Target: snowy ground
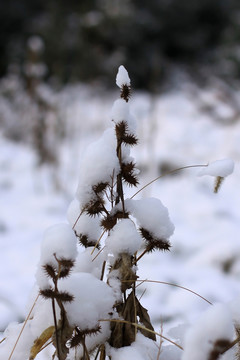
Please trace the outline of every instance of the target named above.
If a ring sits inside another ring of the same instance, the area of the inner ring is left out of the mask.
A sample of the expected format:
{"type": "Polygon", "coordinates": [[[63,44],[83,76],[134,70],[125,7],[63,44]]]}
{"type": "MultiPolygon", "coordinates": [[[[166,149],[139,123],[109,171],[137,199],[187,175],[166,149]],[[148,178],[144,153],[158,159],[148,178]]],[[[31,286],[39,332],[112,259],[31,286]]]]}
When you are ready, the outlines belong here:
{"type": "MultiPolygon", "coordinates": [[[[234,119],[232,107],[223,102],[219,102],[213,91],[208,93],[194,92],[187,89],[160,96],[153,96],[143,93],[135,93],[131,99],[132,109],[138,120],[140,143],[133,152],[142,174],[140,186],[156,177],[165,166],[171,169],[186,165],[205,164],[211,161],[228,157],[235,161],[235,172],[224,181],[218,195],[213,193],[213,177],[197,177],[198,169],[186,169],[175,175],[164,177],[145,189],[138,196],[157,196],[169,210],[170,216],[175,226],[175,232],[171,239],[172,249],[169,253],[153,253],[139,262],[139,278],[171,282],[188,288],[198,293],[213,303],[233,301],[240,293],[240,244],[239,240],[240,220],[239,202],[240,194],[239,180],[240,174],[240,121],[234,119]],[[212,111],[203,111],[203,105],[207,103],[212,111]]],[[[36,155],[30,146],[9,141],[2,135],[0,139],[0,239],[1,243],[0,262],[1,266],[0,289],[0,329],[2,332],[10,321],[22,321],[26,314],[26,306],[35,280],[34,276],[39,258],[40,243],[45,229],[53,224],[65,221],[67,208],[76,190],[81,152],[86,145],[94,139],[108,126],[114,94],[94,95],[80,87],[70,87],[60,96],[66,100],[62,114],[67,125],[67,137],[59,146],[58,151],[60,162],[57,170],[37,167],[36,155]],[[61,190],[54,190],[53,178],[57,178],[61,186],[61,190]]],[[[142,299],[143,306],[147,307],[158,331],[163,323],[163,332],[174,325],[192,321],[211,305],[186,290],[167,285],[152,283],[143,283],[139,289],[139,294],[144,293],[142,299]]],[[[129,195],[133,194],[135,190],[129,189],[129,195]]]]}

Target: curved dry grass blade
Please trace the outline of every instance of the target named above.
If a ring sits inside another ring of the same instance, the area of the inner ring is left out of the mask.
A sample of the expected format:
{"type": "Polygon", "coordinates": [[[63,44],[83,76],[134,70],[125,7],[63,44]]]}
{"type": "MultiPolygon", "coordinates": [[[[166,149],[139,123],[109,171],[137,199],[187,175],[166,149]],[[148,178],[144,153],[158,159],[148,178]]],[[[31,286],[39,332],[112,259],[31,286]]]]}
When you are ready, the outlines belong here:
{"type": "Polygon", "coordinates": [[[148,183],[146,184],[130,197],[130,199],[132,199],[139,193],[147,187],[161,178],[165,177],[166,176],[170,175],[176,172],[186,169],[200,167],[207,167],[208,165],[209,164],[204,164],[200,165],[200,164],[198,165],[190,165],[178,168],[170,171],[166,173],[159,176],[148,183]]]}
{"type": "MultiPolygon", "coordinates": [[[[211,302],[201,295],[194,291],[188,288],[184,287],[183,286],[168,282],[162,281],[152,280],[148,280],[138,279],[133,281],[144,283],[144,282],[155,283],[163,284],[180,288],[181,289],[185,290],[197,296],[208,303],[208,304],[213,305],[211,302]]],[[[124,282],[130,282],[134,280],[132,280],[121,280],[124,282]]]]}
{"type": "Polygon", "coordinates": [[[9,360],[11,359],[14,352],[21,336],[27,323],[27,322],[29,319],[33,310],[40,295],[41,294],[38,294],[29,312],[27,317],[24,322],[20,332],[16,341],[10,355],[8,359],[9,360]]]}
{"type": "Polygon", "coordinates": [[[167,341],[178,347],[179,349],[184,350],[181,346],[170,339],[166,337],[159,333],[145,327],[139,324],[131,322],[126,320],[116,319],[101,319],[99,320],[100,322],[103,321],[116,322],[125,323],[131,325],[140,329],[158,336],[167,341]]]}

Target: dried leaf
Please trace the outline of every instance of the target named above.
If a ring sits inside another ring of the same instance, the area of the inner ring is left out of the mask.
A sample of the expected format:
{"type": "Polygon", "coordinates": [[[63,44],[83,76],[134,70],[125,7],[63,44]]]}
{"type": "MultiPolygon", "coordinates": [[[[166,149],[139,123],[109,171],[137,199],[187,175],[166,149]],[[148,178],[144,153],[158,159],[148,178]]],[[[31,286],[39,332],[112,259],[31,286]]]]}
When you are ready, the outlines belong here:
{"type": "Polygon", "coordinates": [[[219,190],[221,186],[224,179],[224,177],[218,176],[217,178],[216,176],[214,188],[214,193],[218,193],[219,190]]]}
{"type": "MultiPolygon", "coordinates": [[[[137,314],[139,317],[140,321],[146,328],[151,330],[154,331],[154,329],[151,323],[151,322],[147,309],[142,306],[137,298],[135,298],[135,301],[137,310],[137,314]]],[[[156,337],[155,334],[152,333],[142,329],[140,329],[141,332],[144,336],[156,341],[156,337]]]]}
{"type": "Polygon", "coordinates": [[[30,352],[30,355],[29,360],[34,360],[38,354],[41,350],[41,349],[47,341],[51,338],[53,334],[55,329],[54,326],[50,326],[42,332],[42,334],[35,340],[30,352]]]}
{"type": "MultiPolygon", "coordinates": [[[[120,322],[116,322],[111,325],[112,330],[110,339],[109,341],[110,345],[116,348],[120,348],[124,346],[128,346],[132,344],[131,343],[135,341],[135,326],[130,324],[120,322]]],[[[118,308],[119,315],[125,320],[130,322],[133,323],[137,320],[135,319],[134,302],[134,296],[132,291],[131,293],[126,300],[125,304],[121,304],[118,308]]]]}

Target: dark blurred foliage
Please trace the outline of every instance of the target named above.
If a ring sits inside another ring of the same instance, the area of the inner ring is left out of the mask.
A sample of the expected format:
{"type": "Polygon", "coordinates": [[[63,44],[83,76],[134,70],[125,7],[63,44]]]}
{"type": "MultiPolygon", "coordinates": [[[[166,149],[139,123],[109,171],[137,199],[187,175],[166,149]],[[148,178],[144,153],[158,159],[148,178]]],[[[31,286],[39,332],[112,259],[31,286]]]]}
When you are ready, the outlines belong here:
{"type": "Polygon", "coordinates": [[[211,74],[227,78],[238,78],[240,74],[240,49],[239,45],[240,31],[240,0],[93,0],[33,0],[9,0],[0,2],[0,75],[3,76],[8,71],[19,68],[21,72],[27,59],[27,40],[32,36],[38,35],[44,40],[45,48],[42,58],[48,69],[46,77],[63,83],[71,81],[103,81],[107,84],[112,84],[112,78],[120,64],[124,64],[130,72],[135,87],[142,87],[154,90],[169,77],[176,67],[181,68],[194,77],[204,78],[211,74]]]}

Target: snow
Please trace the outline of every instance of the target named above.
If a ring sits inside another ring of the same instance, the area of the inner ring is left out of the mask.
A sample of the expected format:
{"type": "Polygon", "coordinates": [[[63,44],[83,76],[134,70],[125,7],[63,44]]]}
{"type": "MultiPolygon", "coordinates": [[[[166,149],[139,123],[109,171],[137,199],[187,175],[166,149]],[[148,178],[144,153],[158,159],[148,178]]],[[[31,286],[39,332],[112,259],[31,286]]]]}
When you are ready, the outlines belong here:
{"type": "Polygon", "coordinates": [[[160,239],[167,239],[173,234],[174,230],[174,226],[169,217],[168,210],[162,203],[159,199],[153,198],[146,198],[139,200],[134,200],[128,199],[126,202],[126,208],[137,220],[139,226],[151,232],[155,236],[160,239]]]}
{"type": "Polygon", "coordinates": [[[128,103],[123,99],[117,99],[114,103],[112,109],[112,118],[116,124],[122,121],[127,121],[127,120],[129,116],[129,103],[128,103]]]}
{"type": "Polygon", "coordinates": [[[62,223],[62,224],[53,225],[53,226],[46,230],[42,243],[41,248],[41,255],[40,260],[41,264],[53,264],[55,267],[57,264],[56,257],[59,261],[61,259],[65,259],[74,261],[77,255],[77,243],[76,238],[73,231],[71,227],[67,224],[62,223]]]}
{"type": "Polygon", "coordinates": [[[207,175],[218,177],[226,177],[233,173],[234,167],[234,163],[232,159],[222,159],[224,160],[219,160],[209,163],[207,167],[202,168],[198,175],[200,176],[207,175]]]}
{"type": "Polygon", "coordinates": [[[226,340],[230,342],[234,339],[234,333],[235,333],[229,310],[225,306],[221,304],[217,304],[212,307],[202,315],[200,319],[193,325],[187,331],[184,343],[184,351],[181,360],[197,360],[208,359],[210,354],[214,347],[214,343],[218,340],[226,340]]]}
{"type": "Polygon", "coordinates": [[[58,269],[58,264],[57,260],[65,259],[68,260],[75,261],[77,254],[77,241],[74,233],[72,229],[68,224],[63,223],[55,225],[46,230],[41,246],[41,252],[40,259],[36,273],[36,280],[38,285],[40,289],[44,289],[48,288],[50,284],[49,279],[46,274],[43,267],[45,265],[52,265],[56,269],[58,269]]]}
{"type": "Polygon", "coordinates": [[[106,252],[110,252],[112,254],[117,258],[119,254],[123,253],[127,253],[131,255],[138,251],[142,243],[141,237],[137,231],[135,226],[133,222],[129,219],[121,219],[115,226],[111,231],[110,234],[106,240],[106,252]]]}
{"type": "Polygon", "coordinates": [[[126,346],[122,348],[119,349],[109,348],[108,355],[110,355],[112,359],[113,360],[117,360],[134,359],[139,360],[152,359],[156,359],[157,357],[158,352],[158,348],[155,343],[155,342],[147,338],[141,334],[137,334],[136,341],[131,344],[131,346],[126,346]]]}
{"type": "Polygon", "coordinates": [[[73,270],[73,272],[83,272],[90,273],[98,278],[102,277],[101,276],[102,268],[103,261],[106,259],[105,258],[102,252],[95,258],[96,255],[94,251],[93,253],[94,247],[88,247],[83,251],[79,251],[73,270]]]}
{"type": "Polygon", "coordinates": [[[80,178],[76,196],[80,202],[82,206],[86,205],[91,199],[93,195],[92,187],[101,183],[112,183],[112,177],[116,176],[119,172],[120,168],[118,158],[116,152],[116,139],[114,135],[114,129],[110,128],[104,132],[100,139],[88,146],[87,150],[83,156],[80,166],[80,178]]]}
{"type": "Polygon", "coordinates": [[[91,217],[83,213],[80,215],[81,211],[80,209],[80,205],[77,199],[74,199],[70,204],[67,213],[67,217],[69,222],[72,227],[74,226],[74,230],[76,231],[77,235],[84,234],[82,235],[87,235],[89,240],[96,241],[97,241],[101,234],[101,229],[99,223],[99,219],[97,216],[93,217],[91,217]]]}
{"type": "Polygon", "coordinates": [[[127,124],[127,133],[134,134],[136,133],[137,124],[136,123],[136,119],[134,115],[130,112],[129,103],[128,103],[123,99],[116,99],[114,103],[112,109],[112,120],[113,120],[115,124],[117,124],[123,121],[127,124]]]}
{"type": "Polygon", "coordinates": [[[107,284],[88,273],[73,273],[70,278],[62,279],[59,283],[59,290],[65,291],[74,296],[74,301],[64,304],[67,312],[68,319],[71,326],[78,326],[82,330],[97,328],[100,319],[108,319],[109,317],[108,313],[112,312],[112,308],[115,301],[115,298],[111,289],[107,284]]]}
{"type": "Polygon", "coordinates": [[[117,86],[121,88],[124,85],[130,86],[130,79],[127,71],[123,65],[121,65],[118,70],[118,72],[116,78],[116,82],[117,86]]]}
{"type": "MultiPolygon", "coordinates": [[[[223,158],[233,159],[235,163],[235,172],[226,179],[224,186],[217,196],[213,194],[211,180],[207,177],[194,177],[198,170],[190,169],[179,172],[174,176],[163,177],[139,193],[136,198],[157,197],[166,205],[176,229],[171,237],[172,249],[167,253],[156,252],[143,257],[137,273],[140,279],[162,280],[185,286],[204,296],[213,303],[224,302],[230,309],[234,322],[239,323],[239,300],[240,248],[238,236],[240,230],[239,199],[240,120],[221,123],[199,109],[198,98],[185,90],[154,96],[147,93],[133,93],[130,106],[137,118],[139,143],[132,153],[140,170],[140,187],[162,174],[163,164],[171,168],[192,164],[201,164],[223,158]]],[[[60,184],[60,190],[56,190],[51,167],[38,168],[35,150],[24,142],[13,142],[1,135],[0,140],[0,205],[1,261],[0,296],[1,312],[0,321],[1,331],[12,320],[23,322],[33,301],[28,298],[33,286],[40,255],[40,246],[44,230],[53,224],[66,221],[66,209],[73,198],[84,149],[99,137],[112,120],[111,109],[115,94],[97,92],[81,85],[67,87],[60,93],[54,94],[66,135],[58,144],[59,166],[53,172],[60,184]]],[[[141,303],[147,308],[156,329],[163,325],[163,333],[181,323],[188,329],[210,307],[205,301],[182,289],[162,284],[143,283],[137,289],[137,297],[142,296],[141,303]]],[[[0,96],[0,111],[3,124],[1,134],[6,133],[29,134],[31,126],[30,119],[36,115],[36,110],[14,79],[10,86],[12,92],[16,90],[19,96],[13,102],[0,96]]],[[[102,253],[92,262],[91,249],[80,248],[73,273],[88,272],[95,278],[101,274],[102,253]]],[[[7,359],[15,340],[19,333],[21,325],[12,324],[14,337],[0,345],[0,358],[7,359]]],[[[160,359],[179,360],[182,351],[164,341],[160,359]]],[[[42,317],[31,323],[34,335],[53,320],[42,317]]],[[[13,360],[23,359],[22,350],[24,346],[28,347],[31,341],[23,337],[13,360]]],[[[49,360],[54,349],[48,348],[37,356],[39,360],[49,360]]],[[[116,275],[110,281],[114,282],[114,297],[118,295],[119,282],[116,275]]],[[[137,189],[126,188],[126,197],[130,198],[137,189]]],[[[69,220],[71,227],[80,204],[76,203],[76,210],[69,220]]],[[[35,316],[49,310],[36,307],[35,316]]],[[[103,166],[93,157],[94,166],[103,166]]],[[[88,173],[80,175],[88,178],[88,173]]],[[[147,213],[148,223],[151,219],[147,213]]]]}

